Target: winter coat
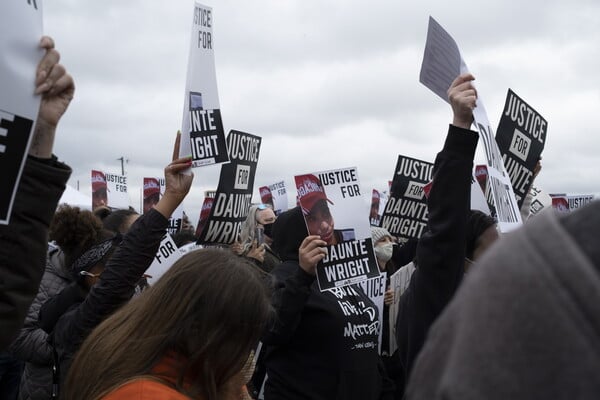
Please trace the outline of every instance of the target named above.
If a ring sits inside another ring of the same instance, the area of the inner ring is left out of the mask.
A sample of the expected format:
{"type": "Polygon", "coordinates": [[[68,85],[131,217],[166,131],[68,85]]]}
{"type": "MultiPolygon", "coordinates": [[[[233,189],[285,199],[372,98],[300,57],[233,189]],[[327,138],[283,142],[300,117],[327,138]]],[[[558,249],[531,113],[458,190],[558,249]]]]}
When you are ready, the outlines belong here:
{"type": "Polygon", "coordinates": [[[48,342],[48,334],[40,327],[38,316],[41,306],[50,298],[56,295],[71,282],[72,278],[66,270],[64,263],[64,254],[59,248],[55,247],[49,249],[45,271],[36,297],[30,308],[23,327],[17,338],[12,344],[10,350],[20,359],[26,362],[20,385],[19,399],[30,400],[47,400],[51,394],[53,356],[52,347],[48,342]]]}
{"type": "Polygon", "coordinates": [[[13,206],[9,225],[0,225],[0,350],[4,350],[14,339],[21,328],[33,300],[38,292],[38,288],[45,269],[48,237],[48,228],[71,172],[68,166],[57,161],[56,157],[45,159],[28,156],[23,171],[13,206]]]}

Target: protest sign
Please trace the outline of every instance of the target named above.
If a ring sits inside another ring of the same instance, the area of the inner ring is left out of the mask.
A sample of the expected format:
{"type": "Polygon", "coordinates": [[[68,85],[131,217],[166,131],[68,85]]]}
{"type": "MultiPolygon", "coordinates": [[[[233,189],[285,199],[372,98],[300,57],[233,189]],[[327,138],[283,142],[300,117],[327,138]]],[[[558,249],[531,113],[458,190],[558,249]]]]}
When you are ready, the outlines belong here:
{"type": "Polygon", "coordinates": [[[541,155],[546,141],[547,121],[535,110],[511,90],[509,88],[503,113],[496,134],[496,141],[501,152],[506,169],[509,175],[519,208],[521,207],[533,182],[533,175],[535,167],[541,155]]]}
{"type": "Polygon", "coordinates": [[[321,291],[331,288],[354,284],[367,279],[380,276],[374,253],[370,227],[365,217],[368,206],[361,197],[357,168],[347,168],[294,176],[299,201],[309,234],[318,235],[327,243],[327,256],[317,265],[317,280],[321,291]]]}
{"type": "Polygon", "coordinates": [[[535,215],[540,212],[543,208],[548,207],[552,205],[552,200],[550,196],[540,188],[532,185],[530,192],[532,196],[529,212],[531,215],[535,215]]]}
{"type": "Polygon", "coordinates": [[[210,215],[211,210],[214,202],[214,197],[205,197],[202,205],[200,214],[196,230],[196,237],[200,237],[203,230],[210,215]]]}
{"type": "Polygon", "coordinates": [[[230,163],[222,165],[216,195],[206,224],[199,237],[198,244],[212,243],[231,244],[237,240],[241,225],[248,213],[251,202],[255,176],[260,150],[261,138],[247,133],[231,130],[227,138],[230,163]]]}
{"type": "Polygon", "coordinates": [[[566,194],[551,194],[552,202],[552,207],[559,212],[564,213],[569,212],[569,203],[566,194]]]}
{"type": "Polygon", "coordinates": [[[381,353],[382,336],[384,311],[384,299],[386,288],[387,273],[383,273],[377,277],[360,282],[359,284],[365,293],[378,308],[379,324],[378,335],[379,333],[379,353],[381,353]]]}
{"type": "Polygon", "coordinates": [[[381,217],[384,213],[385,207],[387,203],[388,197],[386,192],[373,189],[372,191],[371,206],[369,216],[369,221],[371,226],[380,226],[381,222],[381,217]]]}
{"type": "MultiPolygon", "coordinates": [[[[150,177],[143,177],[143,205],[142,214],[148,212],[160,199],[165,193],[166,183],[164,178],[150,177]]],[[[169,225],[167,229],[167,232],[172,235],[180,231],[181,231],[183,219],[183,206],[181,203],[172,214],[169,220],[169,225]]]]}
{"type": "Polygon", "coordinates": [[[39,48],[39,42],[42,35],[42,0],[25,2],[27,1],[4,1],[0,3],[0,89],[0,172],[0,224],[9,224],[13,204],[27,155],[40,104],[40,96],[34,96],[37,65],[44,54],[39,48]]]}
{"type": "Polygon", "coordinates": [[[427,223],[428,213],[425,194],[423,189],[426,184],[431,181],[433,168],[433,164],[425,161],[399,155],[395,170],[389,197],[381,221],[381,227],[385,228],[394,236],[405,239],[418,238],[422,235],[427,223]]]}
{"type": "Polygon", "coordinates": [[[259,187],[259,192],[261,199],[261,203],[270,205],[273,209],[276,215],[280,214],[288,209],[288,202],[287,191],[286,186],[284,180],[270,185],[259,187]]]}
{"type": "Polygon", "coordinates": [[[567,198],[570,212],[571,211],[573,211],[584,206],[588,204],[594,200],[594,195],[589,194],[591,195],[568,195],[567,198]]]}
{"type": "MultiPolygon", "coordinates": [[[[489,122],[485,108],[479,92],[473,115],[475,124],[484,146],[488,171],[488,184],[494,208],[493,214],[497,217],[499,229],[503,232],[507,232],[521,226],[521,219],[519,209],[509,176],[504,165],[500,151],[494,137],[493,130],[489,122]]],[[[469,72],[466,64],[462,58],[456,42],[434,19],[430,17],[426,45],[419,81],[448,103],[447,91],[456,77],[462,73],[469,72]]]]}
{"type": "Polygon", "coordinates": [[[92,197],[92,209],[95,209],[100,206],[107,206],[114,209],[121,208],[129,208],[129,196],[127,190],[127,177],[123,175],[112,174],[96,170],[92,170],[91,173],[92,197]]]}
{"type": "Polygon", "coordinates": [[[187,156],[192,155],[192,166],[197,167],[211,164],[227,162],[227,149],[218,96],[214,55],[213,14],[211,8],[195,2],[192,24],[187,76],[184,102],[180,156],[187,156]]]}
{"type": "Polygon", "coordinates": [[[487,165],[476,165],[475,170],[475,177],[480,186],[483,193],[486,193],[487,182],[488,174],[487,169],[487,165]]]}
{"type": "Polygon", "coordinates": [[[388,310],[389,314],[389,355],[393,354],[397,348],[397,345],[395,331],[396,324],[399,307],[400,298],[409,285],[412,274],[415,269],[415,265],[411,262],[394,273],[390,278],[390,288],[394,294],[393,301],[388,310]]]}
{"type": "Polygon", "coordinates": [[[147,278],[150,285],[154,284],[183,254],[178,248],[170,235],[166,234],[161,240],[160,245],[152,263],[146,272],[147,278]]]}

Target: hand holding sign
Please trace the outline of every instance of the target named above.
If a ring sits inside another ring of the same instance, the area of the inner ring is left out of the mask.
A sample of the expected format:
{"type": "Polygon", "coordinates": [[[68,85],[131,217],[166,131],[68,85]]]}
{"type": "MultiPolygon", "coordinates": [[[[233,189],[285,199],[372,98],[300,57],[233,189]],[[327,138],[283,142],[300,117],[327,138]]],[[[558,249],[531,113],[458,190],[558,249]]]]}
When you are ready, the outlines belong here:
{"type": "Polygon", "coordinates": [[[258,241],[254,240],[251,247],[247,253],[247,257],[255,259],[261,263],[265,262],[264,261],[265,249],[264,243],[257,247],[257,242],[258,241]]]}
{"type": "Polygon", "coordinates": [[[299,249],[299,263],[301,268],[306,272],[312,275],[316,275],[316,269],[317,263],[321,261],[326,255],[326,247],[327,243],[323,240],[321,240],[319,235],[310,235],[304,239],[299,249]]]}
{"type": "Polygon", "coordinates": [[[472,112],[475,107],[477,96],[477,91],[471,82],[475,79],[473,75],[469,73],[465,73],[458,76],[452,83],[448,91],[448,97],[454,113],[453,124],[458,127],[466,129],[470,129],[473,120],[473,116],[472,112]]]}
{"type": "Polygon", "coordinates": [[[30,149],[28,154],[42,158],[47,158],[51,157],[56,127],[60,119],[67,109],[73,97],[75,89],[74,83],[72,77],[66,73],[65,67],[58,63],[60,59],[60,54],[54,48],[54,42],[50,37],[44,36],[40,42],[40,47],[46,50],[46,53],[38,65],[35,84],[36,84],[35,94],[41,94],[42,96],[34,135],[30,149]]]}
{"type": "Polygon", "coordinates": [[[193,174],[188,175],[181,173],[191,167],[191,156],[176,158],[179,153],[181,134],[178,133],[175,143],[173,155],[173,161],[164,168],[166,186],[164,195],[154,207],[158,211],[168,219],[178,206],[179,206],[190,190],[193,179],[193,174]]]}

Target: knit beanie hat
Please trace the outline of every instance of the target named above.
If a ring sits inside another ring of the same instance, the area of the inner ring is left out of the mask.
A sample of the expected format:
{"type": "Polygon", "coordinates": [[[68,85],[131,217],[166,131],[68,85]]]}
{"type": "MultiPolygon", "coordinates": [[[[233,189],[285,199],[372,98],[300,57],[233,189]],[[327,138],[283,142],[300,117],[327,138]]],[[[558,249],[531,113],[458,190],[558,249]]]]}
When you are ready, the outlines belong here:
{"type": "Polygon", "coordinates": [[[371,233],[373,242],[373,246],[378,241],[386,236],[392,238],[392,236],[387,229],[380,227],[371,227],[371,233]]]}

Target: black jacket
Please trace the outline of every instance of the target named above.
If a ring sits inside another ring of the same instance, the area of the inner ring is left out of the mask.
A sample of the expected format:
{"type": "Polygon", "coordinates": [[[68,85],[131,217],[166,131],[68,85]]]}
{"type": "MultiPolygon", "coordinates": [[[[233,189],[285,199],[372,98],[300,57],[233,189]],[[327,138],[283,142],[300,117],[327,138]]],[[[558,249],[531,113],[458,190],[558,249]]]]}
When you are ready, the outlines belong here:
{"type": "MultiPolygon", "coordinates": [[[[168,219],[154,209],[143,215],[134,223],[121,244],[107,263],[98,283],[94,285],[83,301],[71,307],[69,311],[60,317],[53,330],[53,340],[60,362],[60,369],[61,381],[65,378],[74,355],[84,340],[94,328],[130,299],[134,292],[136,284],[152,262],[168,225],[168,219]]],[[[46,302],[40,311],[42,324],[47,328],[45,321],[54,319],[58,312],[50,307],[64,308],[67,301],[55,301],[46,302]]],[[[64,290],[57,296],[76,296],[76,290],[71,287],[64,290]]]]}
{"type": "Polygon", "coordinates": [[[9,225],[0,225],[0,349],[5,349],[11,342],[22,326],[27,312],[38,291],[38,287],[45,269],[48,237],[48,228],[71,172],[68,166],[57,161],[55,157],[48,159],[41,159],[29,156],[26,161],[12,211],[9,225]]]}
{"type": "Polygon", "coordinates": [[[426,231],[421,237],[417,246],[417,268],[413,274],[408,288],[401,297],[396,325],[396,335],[400,360],[405,383],[415,359],[422,347],[429,329],[456,291],[464,273],[464,265],[467,222],[470,209],[470,190],[474,155],[478,139],[478,133],[450,125],[443,149],[436,157],[433,173],[433,183],[428,199],[428,207],[429,217],[426,231]]]}

